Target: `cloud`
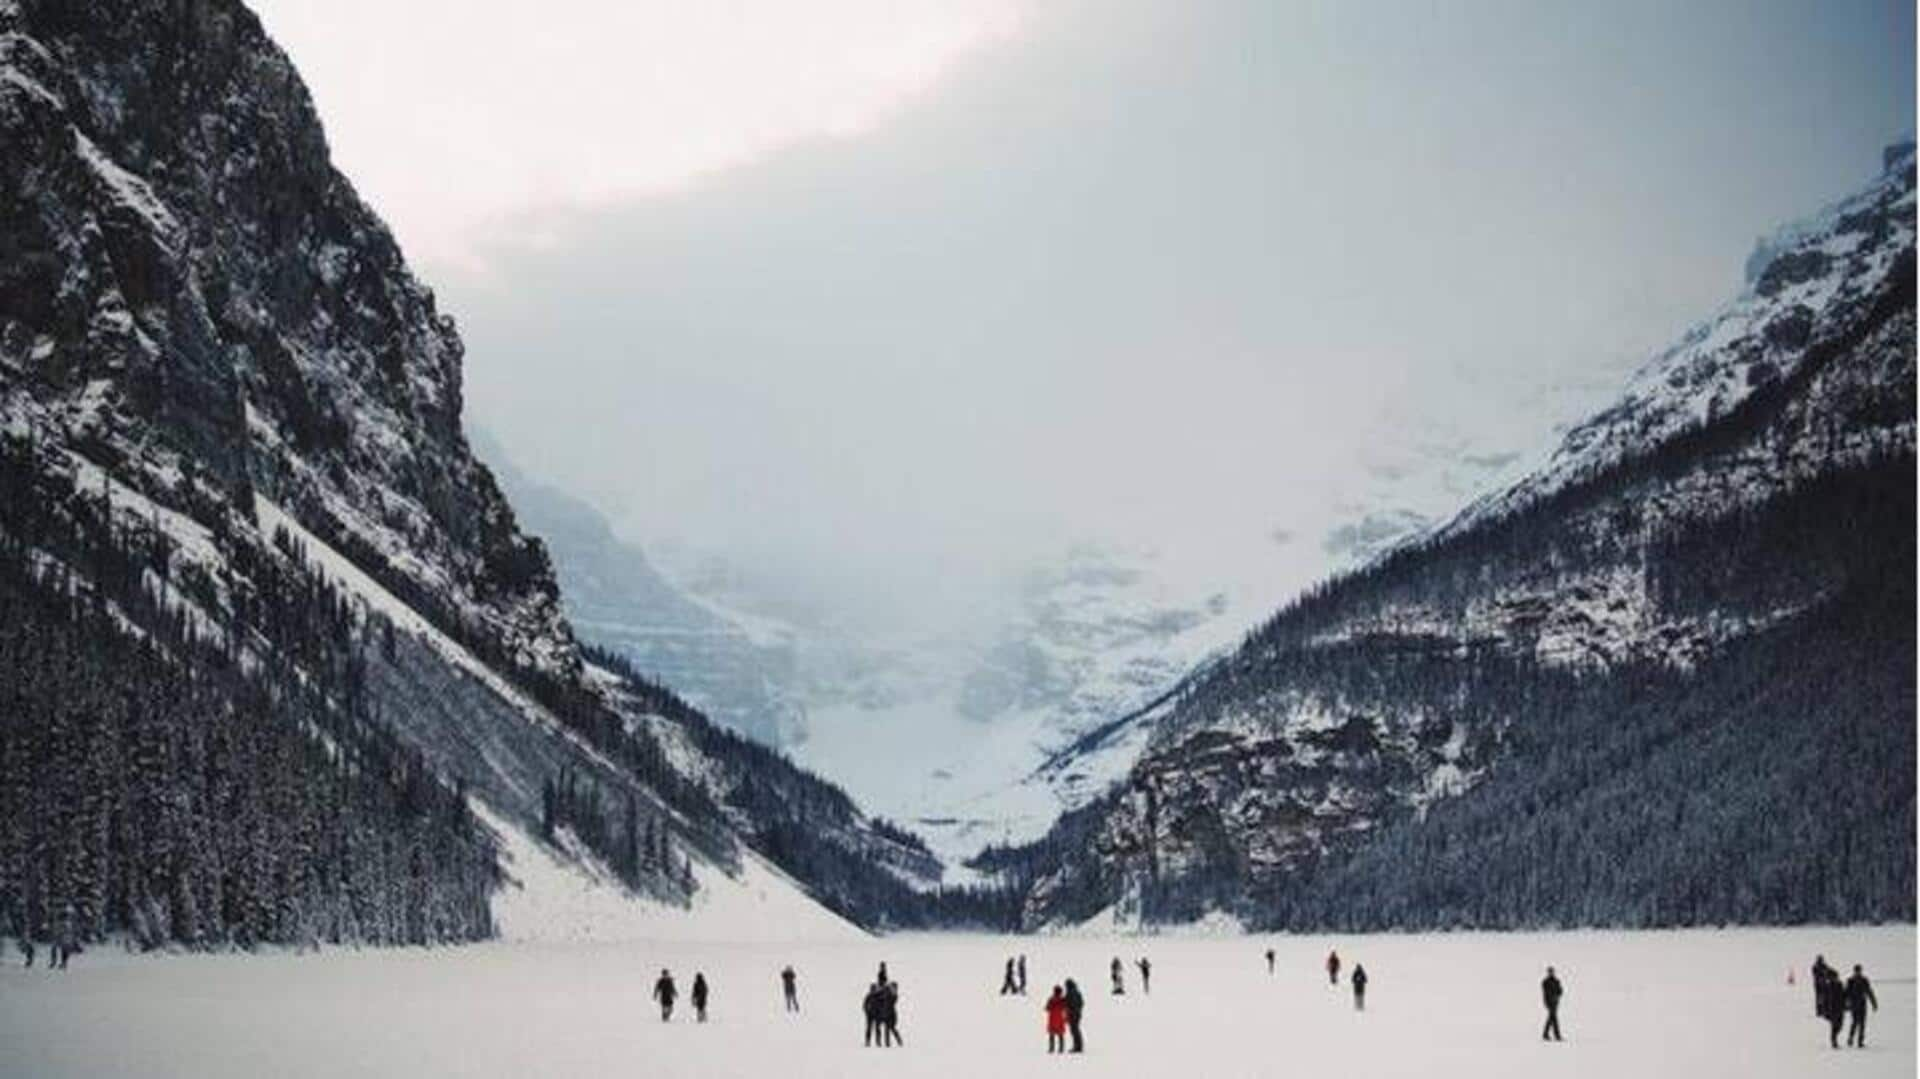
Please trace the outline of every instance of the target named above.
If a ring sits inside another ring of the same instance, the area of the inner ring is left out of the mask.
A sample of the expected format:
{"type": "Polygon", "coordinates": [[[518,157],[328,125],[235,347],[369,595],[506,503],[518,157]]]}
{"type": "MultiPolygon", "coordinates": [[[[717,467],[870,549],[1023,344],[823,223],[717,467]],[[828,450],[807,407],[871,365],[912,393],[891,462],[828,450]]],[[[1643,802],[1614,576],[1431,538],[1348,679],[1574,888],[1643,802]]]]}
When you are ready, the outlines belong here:
{"type": "MultiPolygon", "coordinates": [[[[319,99],[341,147],[409,237],[450,228],[463,255],[430,274],[468,339],[469,406],[531,472],[593,499],[648,548],[719,552],[849,604],[853,597],[934,626],[1024,562],[1084,539],[1153,546],[1160,569],[1282,600],[1353,546],[1274,542],[1272,521],[1318,537],[1379,509],[1444,516],[1485,473],[1463,478],[1446,455],[1536,452],[1557,424],[1604,399],[1626,370],[1730,295],[1754,236],[1871,176],[1886,134],[1912,128],[1912,11],[1894,4],[1752,10],[1742,3],[1402,7],[1066,0],[1019,9],[929,6],[930,30],[887,77],[813,79],[849,54],[843,37],[794,32],[791,51],[658,20],[652,33],[569,6],[537,31],[610,40],[581,54],[518,42],[523,26],[492,28],[350,109],[325,77],[319,99]],[[683,89],[610,98],[596,79],[658,59],[683,89]],[[421,208],[471,180],[491,192],[479,208],[421,208]],[[382,195],[371,177],[418,172],[418,193],[382,195]],[[719,73],[700,83],[669,53],[711,61],[719,73]],[[400,120],[381,121],[373,104],[391,92],[400,120]],[[434,81],[432,110],[403,98],[434,81]],[[594,73],[563,71],[578,54],[597,60],[594,73]]],[[[863,9],[860,40],[887,57],[893,48],[883,6],[863,9]]],[[[418,41],[375,45],[417,59],[418,41]]]]}
{"type": "Polygon", "coordinates": [[[545,0],[534,9],[479,6],[467,0],[254,0],[266,26],[297,61],[327,120],[335,158],[397,230],[410,255],[431,264],[472,260],[475,231],[525,210],[558,207],[588,208],[682,189],[715,172],[742,167],[798,140],[855,137],[874,128],[931,87],[959,58],[1016,34],[1024,0],[749,0],[720,4],[643,0],[545,0]]]}

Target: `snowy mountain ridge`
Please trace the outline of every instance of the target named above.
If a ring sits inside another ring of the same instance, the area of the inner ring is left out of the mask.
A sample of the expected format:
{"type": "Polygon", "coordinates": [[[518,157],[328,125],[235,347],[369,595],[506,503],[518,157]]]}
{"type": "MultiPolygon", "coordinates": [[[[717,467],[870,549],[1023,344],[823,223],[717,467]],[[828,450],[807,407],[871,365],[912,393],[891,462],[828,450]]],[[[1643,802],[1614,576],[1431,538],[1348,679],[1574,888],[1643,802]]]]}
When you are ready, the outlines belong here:
{"type": "MultiPolygon", "coordinates": [[[[488,862],[530,843],[619,902],[685,908],[764,858],[794,867],[804,895],[773,901],[772,911],[827,905],[868,924],[925,917],[900,879],[939,872],[910,836],[880,827],[836,788],[712,726],[696,709],[634,673],[590,665],[574,635],[543,543],[529,534],[462,432],[461,340],[378,219],[331,164],[317,116],[294,67],[238,2],[52,1],[0,5],[0,243],[0,460],[13,494],[0,519],[8,587],[93,603],[185,679],[232,681],[241,700],[316,692],[298,751],[322,775],[363,751],[392,780],[370,780],[366,798],[399,800],[378,826],[406,830],[405,812],[442,786],[463,809],[445,819],[465,850],[488,862]]],[[[492,920],[473,903],[485,874],[463,861],[443,883],[459,926],[393,928],[383,919],[312,914],[288,922],[199,916],[209,899],[157,896],[143,938],[167,924],[183,943],[312,934],[376,942],[485,934],[492,920]]],[[[22,862],[11,832],[0,836],[0,899],[25,898],[33,932],[93,939],[129,916],[125,902],[67,904],[22,862]]],[[[226,844],[227,857],[265,862],[290,856],[264,836],[221,834],[218,810],[183,792],[182,837],[146,850],[89,851],[92,866],[170,858],[181,842],[226,844]]],[[[255,883],[276,910],[334,910],[342,899],[288,867],[255,883]]],[[[0,627],[28,655],[71,628],[55,606],[40,622],[0,627]]],[[[238,772],[231,781],[264,800],[281,788],[273,772],[238,772]]],[[[117,833],[149,827],[130,800],[106,807],[117,833]]],[[[7,806],[32,795],[13,773],[0,779],[7,806]]],[[[759,874],[755,895],[792,887],[781,874],[759,874]]]]}
{"type": "Polygon", "coordinates": [[[1155,711],[1147,744],[1126,778],[1033,844],[988,852],[978,864],[1027,883],[1029,925],[1058,925],[1114,908],[1147,920],[1186,920],[1221,910],[1254,924],[1540,924],[1540,918],[1675,925],[1674,920],[1846,917],[1912,908],[1861,862],[1839,894],[1796,880],[1822,861],[1798,846],[1831,827],[1791,805],[1715,790],[1745,774],[1773,798],[1788,799],[1794,783],[1834,782],[1856,760],[1888,761],[1861,778],[1893,822],[1868,825],[1882,854],[1912,840],[1901,805],[1911,804],[1912,610],[1901,584],[1912,564],[1914,171],[1911,145],[1889,151],[1886,170],[1859,193],[1779,235],[1752,283],[1728,308],[1641,369],[1615,405],[1573,429],[1541,470],[1289,604],[1155,711]],[[1551,888],[1526,884],[1532,866],[1560,866],[1570,815],[1617,790],[1643,808],[1610,813],[1551,888]],[[1644,812],[1703,822],[1731,812],[1739,815],[1686,829],[1673,850],[1623,837],[1644,812]],[[1749,870],[1698,880],[1695,865],[1723,862],[1735,835],[1752,844],[1749,870]],[[1809,743],[1788,767],[1766,756],[1763,728],[1781,745],[1809,743]],[[1486,847],[1485,872],[1476,878],[1457,854],[1463,841],[1486,847]],[[1617,761],[1617,780],[1596,781],[1587,759],[1617,761]],[[1732,883],[1763,876],[1778,892],[1734,892],[1732,883]],[[1560,739],[1588,744],[1587,756],[1556,752],[1560,739]],[[1682,758],[1697,781],[1677,783],[1682,758]]]}

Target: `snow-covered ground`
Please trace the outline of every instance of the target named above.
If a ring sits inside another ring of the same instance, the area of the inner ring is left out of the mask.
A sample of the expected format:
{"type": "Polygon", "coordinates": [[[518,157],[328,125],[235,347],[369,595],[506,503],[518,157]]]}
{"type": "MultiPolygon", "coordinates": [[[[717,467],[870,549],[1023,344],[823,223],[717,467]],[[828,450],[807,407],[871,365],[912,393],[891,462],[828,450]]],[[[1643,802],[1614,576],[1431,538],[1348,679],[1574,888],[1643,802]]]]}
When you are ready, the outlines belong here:
{"type": "Polygon", "coordinates": [[[431,951],[336,951],[314,955],[138,957],[90,951],[63,975],[22,969],[10,949],[0,973],[0,1074],[52,1078],[71,1076],[1009,1076],[1068,1074],[1186,1078],[1260,1075],[1542,1077],[1903,1076],[1915,1074],[1915,931],[1905,928],[1275,938],[1027,938],[916,936],[785,945],[759,943],[505,944],[431,951]],[[1863,962],[1880,996],[1867,1051],[1828,1050],[1804,974],[1816,951],[1843,968],[1863,962]],[[1067,975],[1088,991],[1087,1057],[1051,1059],[1044,1053],[1043,992],[1067,975]],[[902,986],[902,1050],[862,1049],[859,998],[880,960],[902,986]],[[647,1000],[652,980],[664,965],[686,986],[700,969],[713,985],[712,1021],[700,1027],[684,1011],[664,1026],[647,1000]],[[1565,980],[1564,1044],[1541,1043],[1538,980],[1550,962],[1565,980]],[[1356,1015],[1346,988],[1330,988],[1320,966],[1330,946],[1371,974],[1367,1012],[1356,1015]],[[1114,955],[1154,961],[1152,995],[1142,995],[1130,964],[1125,998],[1108,996],[1106,965],[1114,955]],[[1005,956],[1026,953],[1033,991],[1025,999],[995,994],[1005,956]],[[782,1013],[776,972],[790,962],[799,973],[803,1013],[782,1013]],[[1261,952],[1275,948],[1279,971],[1269,977],[1261,952]]]}

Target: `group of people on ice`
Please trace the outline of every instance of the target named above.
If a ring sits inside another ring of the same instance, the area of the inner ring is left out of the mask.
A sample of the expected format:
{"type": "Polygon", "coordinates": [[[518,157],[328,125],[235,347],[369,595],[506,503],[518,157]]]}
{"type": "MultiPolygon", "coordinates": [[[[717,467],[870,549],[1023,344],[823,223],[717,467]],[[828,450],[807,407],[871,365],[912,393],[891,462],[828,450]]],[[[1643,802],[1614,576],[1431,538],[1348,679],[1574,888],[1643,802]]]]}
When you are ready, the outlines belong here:
{"type": "Polygon", "coordinates": [[[870,986],[863,1000],[863,1011],[866,1023],[864,1045],[886,1047],[903,1045],[899,1029],[898,1001],[900,993],[898,983],[890,979],[886,964],[881,962],[875,980],[870,986]]]}
{"type": "MultiPolygon", "coordinates": [[[[1112,995],[1125,995],[1124,963],[1117,955],[1110,963],[1111,991],[1112,995]]],[[[1135,963],[1140,975],[1142,993],[1150,993],[1151,962],[1146,958],[1141,956],[1135,963]]]]}
{"type": "MultiPolygon", "coordinates": [[[[660,1007],[662,1022],[670,1022],[678,997],[678,988],[669,970],[663,968],[651,995],[660,1007]]],[[[695,1010],[697,1021],[704,1024],[707,1020],[707,1009],[709,997],[709,986],[702,972],[696,972],[690,993],[690,999],[695,1010]]]]}
{"type": "MultiPolygon", "coordinates": [[[[1356,963],[1349,977],[1349,983],[1352,990],[1355,1010],[1364,1010],[1366,989],[1369,977],[1363,965],[1356,963]]],[[[1339,983],[1339,975],[1342,968],[1342,961],[1336,950],[1330,950],[1325,965],[1330,985],[1337,987],[1339,983]]],[[[1273,971],[1274,963],[1274,952],[1269,948],[1266,954],[1270,975],[1273,971]]]]}
{"type": "Polygon", "coordinates": [[[1859,964],[1854,965],[1851,976],[1842,980],[1838,971],[1827,964],[1823,955],[1817,955],[1811,969],[1815,998],[1815,1014],[1829,1023],[1830,1048],[1840,1049],[1839,1040],[1843,1024],[1847,1022],[1846,1043],[1849,1047],[1865,1048],[1868,1006],[1877,1011],[1878,1003],[1872,985],[1859,964]]]}
{"type": "MultiPolygon", "coordinates": [[[[1829,1023],[1829,1044],[1837,1050],[1843,1025],[1847,1025],[1847,1046],[1865,1048],[1867,1013],[1879,1007],[1872,985],[1860,964],[1845,979],[1819,955],[1811,966],[1816,1015],[1829,1023]]],[[[1085,1049],[1082,1027],[1086,999],[1075,980],[1068,978],[1053,987],[1043,1007],[1049,1053],[1082,1053],[1085,1049]]],[[[866,1046],[892,1047],[905,1044],[899,1032],[899,987],[882,962],[862,1001],[866,1046]]],[[[1562,1042],[1559,1009],[1566,990],[1555,969],[1549,965],[1539,987],[1546,1016],[1541,1040],[1562,1042]]],[[[1025,995],[1027,990],[1027,958],[1022,955],[1006,959],[1000,995],[1025,995]]],[[[653,989],[653,999],[660,1005],[662,1022],[670,1021],[680,993],[670,971],[663,969],[653,989]]],[[[703,973],[696,971],[689,995],[699,1023],[706,1021],[710,989],[703,973]]],[[[1347,977],[1356,1011],[1364,1011],[1369,977],[1363,965],[1355,963],[1347,977]]],[[[789,964],[779,974],[786,1011],[799,1012],[797,974],[789,964]]],[[[1110,960],[1111,993],[1125,996],[1125,963],[1117,955],[1110,960]]],[[[1337,951],[1330,951],[1323,965],[1331,986],[1338,987],[1344,964],[1337,951]]],[[[1150,992],[1151,962],[1143,956],[1135,961],[1143,994],[1150,992]]],[[[1275,973],[1276,955],[1271,947],[1264,952],[1269,974],[1275,973]]]]}

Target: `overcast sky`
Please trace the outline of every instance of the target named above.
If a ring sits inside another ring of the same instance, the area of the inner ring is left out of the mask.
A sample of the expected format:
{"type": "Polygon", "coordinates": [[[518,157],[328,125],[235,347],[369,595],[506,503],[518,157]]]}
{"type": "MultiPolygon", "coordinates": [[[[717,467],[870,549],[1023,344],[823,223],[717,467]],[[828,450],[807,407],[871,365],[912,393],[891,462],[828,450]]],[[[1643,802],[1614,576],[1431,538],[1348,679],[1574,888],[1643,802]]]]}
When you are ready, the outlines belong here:
{"type": "Polygon", "coordinates": [[[588,497],[651,549],[688,545],[938,615],[924,597],[1086,537],[1154,545],[1189,565],[1223,565],[1279,598],[1326,569],[1325,532],[1381,499],[1437,513],[1485,477],[1464,461],[1537,446],[1638,362],[1733,294],[1755,237],[1867,181],[1884,143],[1913,129],[1912,3],[1278,3],[984,0],[520,4],[267,0],[256,5],[312,85],[339,164],[389,221],[466,336],[470,411],[528,471],[588,497]]]}

